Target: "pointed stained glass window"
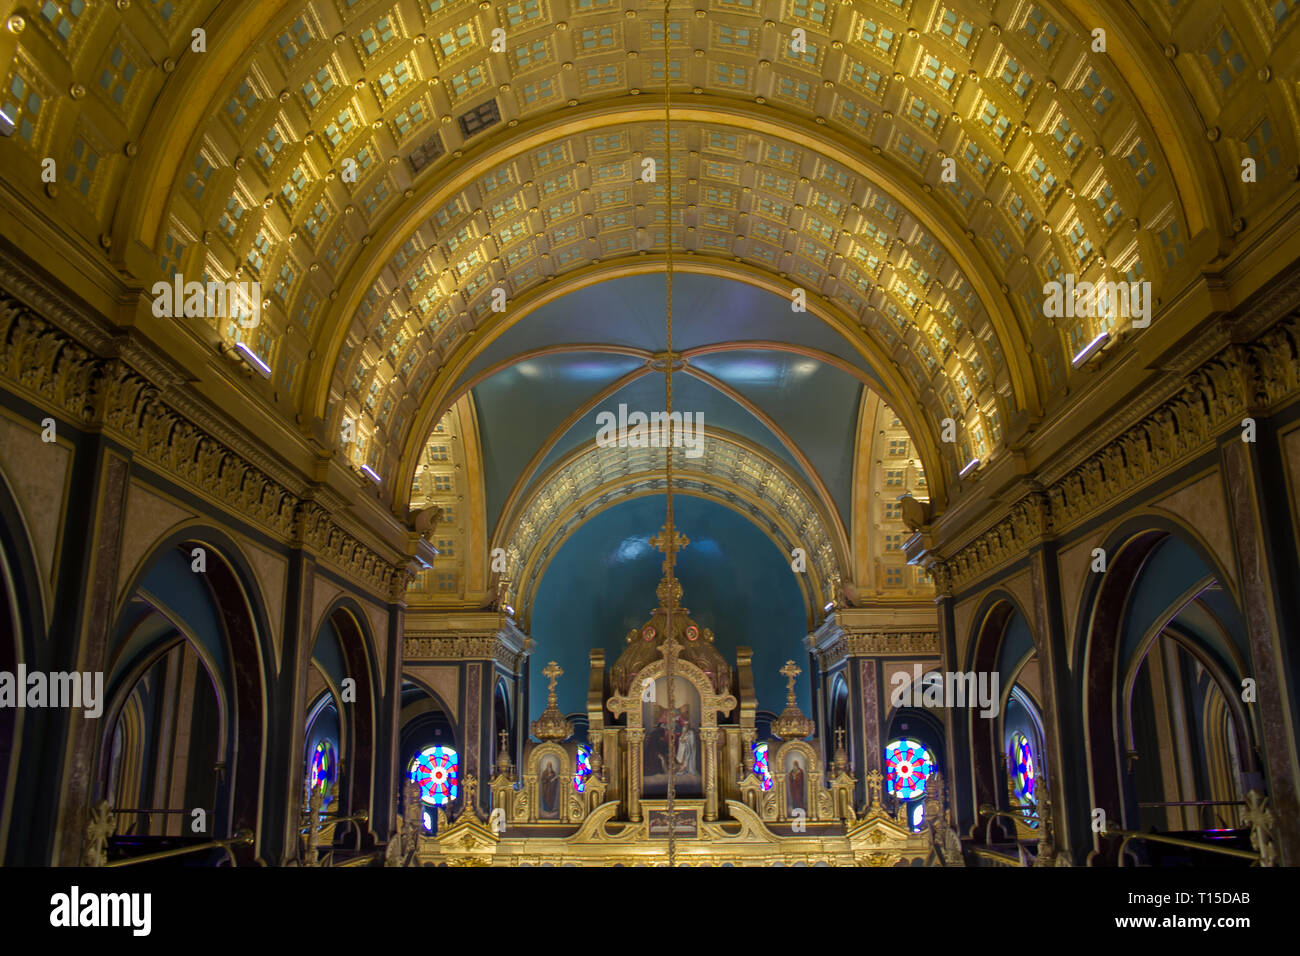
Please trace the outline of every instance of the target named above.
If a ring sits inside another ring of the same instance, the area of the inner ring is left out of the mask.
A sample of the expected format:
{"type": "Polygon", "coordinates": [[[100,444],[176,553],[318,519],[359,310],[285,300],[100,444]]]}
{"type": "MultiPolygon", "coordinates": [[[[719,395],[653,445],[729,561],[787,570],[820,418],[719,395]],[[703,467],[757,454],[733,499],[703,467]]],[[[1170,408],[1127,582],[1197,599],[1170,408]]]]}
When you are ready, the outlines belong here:
{"type": "Polygon", "coordinates": [[[451,748],[437,745],[426,748],[412,760],[409,770],[410,777],[419,785],[422,803],[432,805],[446,805],[459,796],[459,761],[457,751],[451,748]]]}
{"type": "Polygon", "coordinates": [[[1035,788],[1036,782],[1033,748],[1023,733],[1016,732],[1011,735],[1008,747],[1013,786],[1015,795],[1023,804],[1032,805],[1036,802],[1035,788]]]}
{"type": "Polygon", "coordinates": [[[928,750],[919,742],[909,739],[899,739],[888,744],[885,749],[886,776],[885,780],[887,792],[899,799],[908,800],[924,795],[926,781],[935,768],[934,759],[928,750]]]}
{"type": "MultiPolygon", "coordinates": [[[[329,740],[322,740],[315,746],[309,768],[309,787],[313,793],[318,792],[327,795],[330,785],[335,781],[337,774],[337,760],[334,748],[329,740]]],[[[330,802],[327,796],[325,802],[330,802]]]]}

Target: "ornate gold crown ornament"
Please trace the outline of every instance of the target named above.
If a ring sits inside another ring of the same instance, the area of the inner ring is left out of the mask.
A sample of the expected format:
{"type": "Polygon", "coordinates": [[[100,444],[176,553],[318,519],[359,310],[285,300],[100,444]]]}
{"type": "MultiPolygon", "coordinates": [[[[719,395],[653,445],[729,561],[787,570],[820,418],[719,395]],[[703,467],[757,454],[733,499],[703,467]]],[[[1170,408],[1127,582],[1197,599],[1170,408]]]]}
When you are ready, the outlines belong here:
{"type": "Polygon", "coordinates": [[[564,673],[555,661],[550,661],[542,672],[549,679],[548,696],[548,704],[539,718],[530,724],[530,733],[542,741],[562,742],[572,737],[574,729],[572,723],[566,720],[557,706],[557,697],[555,689],[558,678],[564,673]]]}
{"type": "Polygon", "coordinates": [[[814,722],[803,714],[797,703],[794,687],[795,679],[802,671],[796,665],[791,659],[779,672],[787,678],[787,704],[779,717],[772,724],[772,734],[782,740],[794,740],[805,739],[814,733],[814,722]]]}

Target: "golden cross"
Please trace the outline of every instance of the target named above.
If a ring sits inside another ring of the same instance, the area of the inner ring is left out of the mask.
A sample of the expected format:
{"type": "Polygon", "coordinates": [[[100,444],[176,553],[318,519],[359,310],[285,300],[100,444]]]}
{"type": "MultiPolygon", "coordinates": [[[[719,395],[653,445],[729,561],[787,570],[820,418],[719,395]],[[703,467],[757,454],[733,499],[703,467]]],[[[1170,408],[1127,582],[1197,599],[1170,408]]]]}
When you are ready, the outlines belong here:
{"type": "Polygon", "coordinates": [[[558,666],[557,662],[551,661],[547,665],[542,671],[543,675],[549,679],[548,696],[549,705],[554,706],[556,702],[555,688],[558,678],[565,672],[558,666]]]}
{"type": "Polygon", "coordinates": [[[684,548],[690,543],[688,538],[674,528],[671,530],[666,524],[660,531],[648,540],[652,547],[665,553],[664,572],[668,574],[675,561],[675,554],[684,548]]]}
{"type": "Polygon", "coordinates": [[[507,739],[508,733],[506,729],[502,728],[499,732],[500,747],[501,751],[507,750],[507,739]]]}
{"type": "Polygon", "coordinates": [[[788,689],[788,703],[793,704],[796,697],[794,687],[796,677],[803,672],[797,666],[793,660],[789,660],[784,667],[778,672],[787,677],[788,689]]]}
{"type": "Polygon", "coordinates": [[[843,728],[837,728],[835,731],[835,740],[837,749],[843,748],[844,744],[844,738],[845,732],[843,728]]]}
{"type": "Polygon", "coordinates": [[[880,797],[882,776],[878,770],[874,769],[867,775],[867,784],[870,794],[870,806],[874,807],[880,805],[880,797]]]}

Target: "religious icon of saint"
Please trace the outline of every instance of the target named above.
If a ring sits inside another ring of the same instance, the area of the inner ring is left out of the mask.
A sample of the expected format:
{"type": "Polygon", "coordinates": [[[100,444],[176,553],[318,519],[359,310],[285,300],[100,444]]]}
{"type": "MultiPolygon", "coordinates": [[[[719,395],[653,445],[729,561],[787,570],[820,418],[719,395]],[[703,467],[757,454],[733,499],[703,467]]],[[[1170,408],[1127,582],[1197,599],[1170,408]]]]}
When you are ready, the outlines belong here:
{"type": "Polygon", "coordinates": [[[690,724],[690,709],[689,704],[679,709],[677,721],[679,735],[676,756],[678,773],[694,775],[699,773],[697,732],[690,724]]]}
{"type": "Polygon", "coordinates": [[[804,771],[799,760],[795,756],[787,778],[787,787],[790,809],[806,809],[806,792],[804,771]]]}
{"type": "Polygon", "coordinates": [[[669,722],[667,709],[660,706],[655,709],[655,726],[647,735],[644,746],[644,773],[649,777],[667,772],[668,747],[667,730],[669,722]]]}
{"type": "Polygon", "coordinates": [[[543,767],[539,781],[539,789],[541,810],[546,813],[551,814],[558,812],[559,782],[559,776],[553,764],[549,762],[543,767]]]}

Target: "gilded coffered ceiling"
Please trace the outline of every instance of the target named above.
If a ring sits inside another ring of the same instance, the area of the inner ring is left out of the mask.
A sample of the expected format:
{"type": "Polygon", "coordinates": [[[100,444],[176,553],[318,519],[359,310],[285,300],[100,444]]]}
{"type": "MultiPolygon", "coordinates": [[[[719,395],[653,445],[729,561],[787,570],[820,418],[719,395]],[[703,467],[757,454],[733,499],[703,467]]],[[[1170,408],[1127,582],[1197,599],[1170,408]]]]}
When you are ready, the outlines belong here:
{"type": "Polygon", "coordinates": [[[15,131],[0,143],[9,188],[141,289],[164,277],[259,280],[265,299],[261,325],[248,331],[225,319],[189,320],[208,345],[242,339],[272,371],[245,384],[257,401],[385,479],[382,493],[401,510],[434,426],[465,392],[465,374],[491,342],[549,301],[610,277],[657,270],[670,237],[683,270],[729,276],[784,296],[805,289],[809,321],[825,322],[861,357],[912,436],[940,506],[965,454],[991,459],[1066,399],[1075,375],[1069,358],[1099,331],[1099,319],[1047,320],[1041,309],[1043,283],[1062,276],[1152,282],[1158,313],[1209,265],[1251,239],[1255,216],[1296,180],[1296,0],[1110,0],[676,0],[670,5],[666,64],[661,4],[607,0],[320,0],[262,3],[53,0],[11,7],[1,41],[8,66],[2,106],[15,131]],[[673,221],[665,215],[666,177],[642,181],[643,159],[662,160],[664,74],[673,88],[673,221]],[[40,161],[57,159],[57,183],[41,183],[40,161]],[[956,421],[959,442],[940,441],[943,419],[956,421]],[[1258,162],[1257,182],[1241,182],[1244,157],[1258,162]]]}

